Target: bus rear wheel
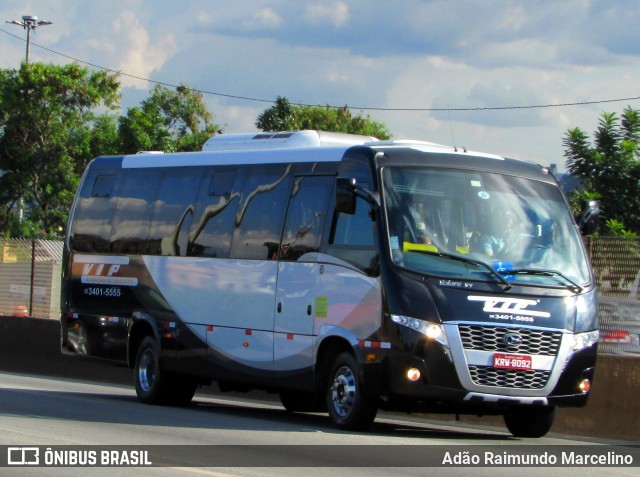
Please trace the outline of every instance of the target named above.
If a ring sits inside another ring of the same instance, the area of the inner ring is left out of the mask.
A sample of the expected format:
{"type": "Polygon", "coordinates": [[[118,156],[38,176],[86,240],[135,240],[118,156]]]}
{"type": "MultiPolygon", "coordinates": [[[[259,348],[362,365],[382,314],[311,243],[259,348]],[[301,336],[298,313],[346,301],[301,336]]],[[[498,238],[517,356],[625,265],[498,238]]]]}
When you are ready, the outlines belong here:
{"type": "Polygon", "coordinates": [[[504,414],[504,421],[509,431],[516,437],[522,437],[539,438],[545,436],[550,430],[553,424],[556,413],[556,409],[553,405],[548,407],[513,407],[507,410],[504,414]]]}
{"type": "Polygon", "coordinates": [[[140,401],[147,404],[160,404],[178,406],[185,406],[190,403],[197,388],[197,381],[191,378],[163,371],[160,365],[159,345],[152,337],[147,336],[141,342],[137,352],[134,369],[134,380],[137,397],[140,401]]]}
{"type": "Polygon", "coordinates": [[[375,399],[367,396],[364,390],[357,363],[353,355],[347,352],[343,352],[335,360],[330,373],[326,388],[326,402],[329,415],[331,419],[338,428],[349,430],[363,430],[369,427],[373,422],[377,413],[377,404],[375,399]]]}

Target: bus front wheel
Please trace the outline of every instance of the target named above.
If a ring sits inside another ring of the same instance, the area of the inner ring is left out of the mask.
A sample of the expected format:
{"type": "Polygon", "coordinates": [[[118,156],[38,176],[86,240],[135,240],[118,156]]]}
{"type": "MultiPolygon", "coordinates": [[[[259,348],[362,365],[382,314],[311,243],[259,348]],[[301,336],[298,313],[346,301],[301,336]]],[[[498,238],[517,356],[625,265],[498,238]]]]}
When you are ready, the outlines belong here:
{"type": "Polygon", "coordinates": [[[190,404],[197,387],[197,381],[191,378],[166,372],[161,369],[159,347],[158,342],[148,335],[141,342],[136,355],[134,370],[134,378],[136,393],[140,401],[147,404],[161,404],[179,406],[184,406],[190,404]]]}
{"type": "Polygon", "coordinates": [[[370,426],[374,421],[377,411],[377,404],[375,398],[367,396],[364,391],[358,365],[353,355],[347,352],[343,352],[335,360],[328,378],[326,389],[326,403],[330,418],[339,428],[349,430],[363,430],[370,426]]]}

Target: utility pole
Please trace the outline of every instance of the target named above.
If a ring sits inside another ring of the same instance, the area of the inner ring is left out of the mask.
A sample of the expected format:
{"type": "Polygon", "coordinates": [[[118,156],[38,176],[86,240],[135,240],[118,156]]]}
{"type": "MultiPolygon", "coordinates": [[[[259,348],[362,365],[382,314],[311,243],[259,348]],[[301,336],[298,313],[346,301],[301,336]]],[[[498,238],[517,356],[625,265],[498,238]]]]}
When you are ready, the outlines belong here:
{"type": "Polygon", "coordinates": [[[27,30],[26,57],[25,61],[27,65],[29,63],[30,41],[30,37],[31,31],[35,31],[36,28],[40,26],[44,26],[52,24],[52,22],[44,21],[38,21],[37,16],[25,15],[27,16],[22,16],[22,21],[14,20],[10,21],[6,21],[6,23],[13,24],[23,27],[23,29],[27,30]]]}
{"type": "MultiPolygon", "coordinates": [[[[36,28],[40,26],[44,26],[52,24],[52,22],[44,21],[42,20],[38,21],[37,16],[26,15],[22,17],[22,21],[14,20],[5,22],[23,27],[23,29],[27,30],[26,54],[25,63],[27,66],[29,62],[30,44],[30,39],[31,31],[35,31],[36,28]]],[[[18,206],[18,218],[19,222],[22,222],[24,213],[23,199],[21,196],[18,206]]]]}

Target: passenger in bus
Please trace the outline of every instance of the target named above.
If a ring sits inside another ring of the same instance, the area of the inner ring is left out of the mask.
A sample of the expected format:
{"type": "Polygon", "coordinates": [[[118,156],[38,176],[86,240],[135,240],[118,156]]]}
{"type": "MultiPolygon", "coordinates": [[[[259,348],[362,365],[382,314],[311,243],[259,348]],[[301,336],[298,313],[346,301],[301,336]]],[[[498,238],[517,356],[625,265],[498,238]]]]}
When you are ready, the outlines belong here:
{"type": "Polygon", "coordinates": [[[438,252],[438,248],[433,243],[432,237],[428,230],[425,214],[425,208],[418,202],[414,202],[410,207],[410,218],[405,217],[406,224],[406,228],[403,245],[403,252],[412,251],[419,251],[438,252]]]}

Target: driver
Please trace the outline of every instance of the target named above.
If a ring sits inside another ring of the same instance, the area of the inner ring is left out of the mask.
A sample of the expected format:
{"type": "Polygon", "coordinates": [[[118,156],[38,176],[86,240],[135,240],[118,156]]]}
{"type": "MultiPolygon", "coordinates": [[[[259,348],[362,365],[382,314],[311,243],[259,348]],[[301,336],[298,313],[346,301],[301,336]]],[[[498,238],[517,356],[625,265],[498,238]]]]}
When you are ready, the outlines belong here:
{"type": "Polygon", "coordinates": [[[512,235],[514,231],[514,214],[507,210],[501,217],[494,217],[493,222],[492,233],[481,235],[478,241],[478,247],[480,252],[487,256],[492,257],[504,251],[512,242],[512,235]]]}

